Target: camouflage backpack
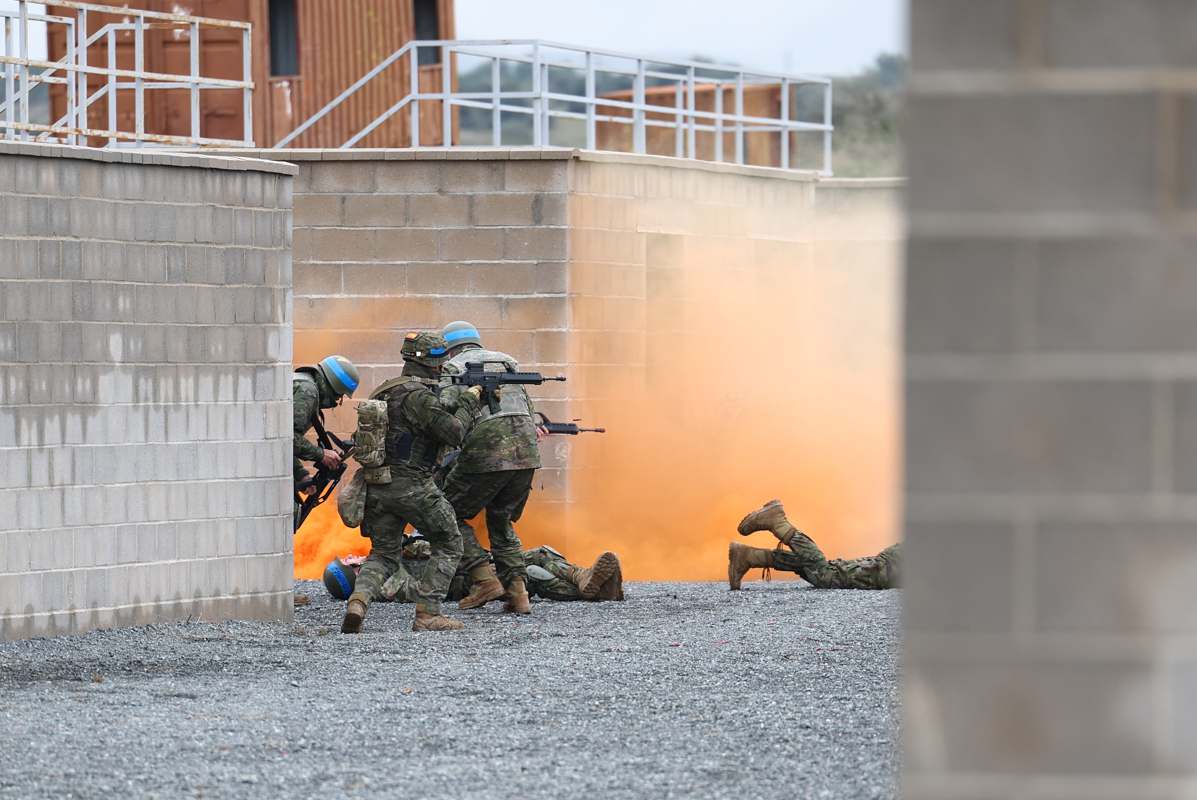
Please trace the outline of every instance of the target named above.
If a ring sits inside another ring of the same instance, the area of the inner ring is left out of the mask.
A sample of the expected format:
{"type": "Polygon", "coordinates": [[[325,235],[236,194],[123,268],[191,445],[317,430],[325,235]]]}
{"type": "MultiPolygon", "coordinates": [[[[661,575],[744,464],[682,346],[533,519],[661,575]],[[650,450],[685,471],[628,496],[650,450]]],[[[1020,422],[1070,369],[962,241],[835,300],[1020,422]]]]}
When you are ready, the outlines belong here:
{"type": "Polygon", "coordinates": [[[383,484],[390,483],[390,468],[385,465],[388,418],[387,402],[380,400],[366,400],[359,403],[357,408],[358,422],[354,440],[355,446],[354,457],[362,467],[363,479],[367,484],[383,484]]]}

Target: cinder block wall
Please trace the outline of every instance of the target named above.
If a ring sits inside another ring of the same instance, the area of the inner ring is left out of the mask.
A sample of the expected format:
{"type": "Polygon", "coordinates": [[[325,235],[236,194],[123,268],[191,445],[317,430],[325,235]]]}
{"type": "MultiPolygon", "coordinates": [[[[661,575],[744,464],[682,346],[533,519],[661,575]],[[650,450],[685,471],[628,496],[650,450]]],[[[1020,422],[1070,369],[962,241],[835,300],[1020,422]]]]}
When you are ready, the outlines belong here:
{"type": "Polygon", "coordinates": [[[906,133],[911,181],[906,307],[906,796],[910,798],[1189,797],[1197,780],[1197,617],[1192,612],[1197,573],[1197,457],[1197,274],[1192,263],[1197,226],[1197,51],[1192,46],[1197,7],[1190,3],[1104,0],[912,0],[913,76],[906,133]]]}
{"type": "Polygon", "coordinates": [[[180,618],[289,617],[291,613],[290,427],[290,219],[293,166],[239,159],[105,152],[53,146],[2,143],[0,158],[0,636],[18,638],[180,618]]]}

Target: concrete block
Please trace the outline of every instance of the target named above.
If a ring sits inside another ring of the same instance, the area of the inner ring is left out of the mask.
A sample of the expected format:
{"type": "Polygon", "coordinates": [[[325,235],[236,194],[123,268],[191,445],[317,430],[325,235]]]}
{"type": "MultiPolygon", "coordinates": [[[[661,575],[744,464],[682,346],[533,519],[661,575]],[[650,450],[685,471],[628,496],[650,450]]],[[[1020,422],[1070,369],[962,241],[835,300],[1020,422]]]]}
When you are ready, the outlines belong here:
{"type": "Polygon", "coordinates": [[[1107,240],[1087,241],[1052,241],[1039,244],[1037,277],[1035,285],[1034,336],[1037,349],[1067,351],[1168,351],[1191,352],[1197,345],[1197,333],[1191,324],[1191,310],[1197,300],[1197,277],[1189,265],[1189,248],[1185,242],[1147,239],[1107,240]]]}
{"type": "Polygon", "coordinates": [[[429,230],[395,229],[381,229],[373,232],[373,244],[370,250],[371,258],[355,259],[350,260],[400,261],[431,260],[436,259],[437,249],[437,235],[435,231],[429,230]]]}
{"type": "Polygon", "coordinates": [[[1131,519],[1110,523],[1091,522],[1043,522],[1036,535],[1034,594],[1038,629],[1049,632],[1132,634],[1191,634],[1197,627],[1197,622],[1185,609],[1185,600],[1197,575],[1197,542],[1193,525],[1143,522],[1131,519]]]}
{"type": "Polygon", "coordinates": [[[468,161],[445,161],[441,167],[440,191],[444,193],[455,193],[474,194],[502,190],[504,186],[504,162],[468,161]]]}
{"type": "Polygon", "coordinates": [[[906,390],[905,472],[908,492],[1032,493],[1139,492],[1149,490],[1153,450],[1153,390],[1148,382],[1087,380],[1066,381],[994,380],[908,380],[906,390]]]}
{"type": "Polygon", "coordinates": [[[473,263],[460,267],[467,276],[467,292],[476,295],[495,295],[500,296],[524,294],[534,294],[537,290],[537,265],[528,263],[507,262],[473,263]]]}
{"type": "Polygon", "coordinates": [[[527,194],[481,194],[473,197],[473,221],[476,226],[531,226],[534,222],[533,203],[540,200],[543,205],[543,199],[547,195],[527,194]]]}
{"type": "Polygon", "coordinates": [[[1151,697],[1152,665],[1140,659],[1087,660],[1034,658],[975,661],[961,657],[948,661],[913,651],[906,664],[908,695],[919,697],[920,702],[908,712],[904,725],[921,737],[933,736],[934,761],[926,761],[929,748],[907,748],[907,768],[916,771],[932,769],[949,773],[1030,773],[1059,776],[1089,773],[1126,776],[1145,775],[1153,768],[1152,746],[1155,715],[1152,703],[1131,699],[1151,697]]]}
{"type": "Polygon", "coordinates": [[[568,188],[568,161],[509,161],[504,166],[503,189],[510,192],[565,192],[568,188]]]}
{"type": "Polygon", "coordinates": [[[1107,0],[1046,0],[1042,14],[1042,43],[1044,64],[1053,68],[1076,69],[1120,69],[1191,68],[1197,65],[1197,45],[1190,33],[1197,25],[1197,8],[1181,0],[1141,0],[1131,3],[1107,0]]]}
{"type": "Polygon", "coordinates": [[[1013,525],[1005,522],[942,522],[908,521],[904,527],[903,564],[904,610],[910,621],[909,630],[937,634],[964,632],[975,634],[1011,633],[1013,624],[1014,592],[1028,590],[1015,583],[1015,549],[1013,525]],[[953,603],[943,603],[943,597],[953,597],[953,603]]]}
{"type": "Polygon", "coordinates": [[[1177,382],[1171,390],[1168,402],[1171,407],[1172,421],[1172,431],[1162,428],[1166,433],[1166,441],[1171,442],[1171,473],[1167,478],[1173,490],[1185,493],[1197,492],[1197,382],[1189,381],[1177,382]]]}
{"type": "Polygon", "coordinates": [[[505,329],[528,330],[563,328],[569,323],[569,306],[565,298],[535,297],[523,298],[513,297],[505,300],[503,304],[504,310],[503,319],[505,329]]]}
{"type": "Polygon", "coordinates": [[[508,228],[503,230],[503,257],[508,259],[540,261],[559,260],[566,259],[568,252],[567,245],[568,241],[567,228],[508,228]]]}
{"type": "MultiPolygon", "coordinates": [[[[474,228],[440,230],[438,234],[438,257],[443,261],[488,260],[494,260],[503,257],[505,250],[505,231],[474,228]]],[[[527,244],[527,240],[520,240],[530,247],[535,246],[527,244]]]]}
{"type": "Polygon", "coordinates": [[[1154,212],[1156,205],[1156,98],[1148,93],[1090,93],[1079,95],[1044,93],[1030,95],[911,96],[908,113],[924,131],[952,130],[952,137],[910,135],[906,141],[909,172],[921,176],[910,186],[910,207],[913,212],[991,213],[1006,212],[1011,214],[1154,212]]]}
{"type": "Polygon", "coordinates": [[[1180,137],[1178,200],[1181,206],[1191,211],[1197,211],[1197,144],[1197,94],[1187,94],[1180,97],[1180,112],[1179,117],[1180,137]]]}
{"type": "Polygon", "coordinates": [[[469,225],[469,210],[471,197],[467,195],[453,195],[413,195],[408,198],[408,224],[417,227],[441,228],[462,227],[469,225]]]}
{"type": "Polygon", "coordinates": [[[294,288],[296,293],[304,295],[319,295],[338,294],[342,292],[343,286],[342,278],[343,270],[341,266],[336,264],[302,264],[295,265],[294,278],[294,288]]]}
{"type": "Polygon", "coordinates": [[[313,163],[307,168],[309,172],[309,191],[316,193],[354,193],[367,194],[375,191],[377,187],[374,164],[369,162],[337,161],[338,162],[313,163]]]}
{"type": "Polygon", "coordinates": [[[441,163],[425,161],[387,161],[376,164],[377,191],[381,193],[415,194],[436,192],[440,189],[441,171],[441,163]]]}
{"type": "Polygon", "coordinates": [[[407,265],[407,291],[413,294],[462,295],[468,292],[469,276],[464,267],[455,264],[433,263],[415,263],[407,265]]]}
{"type": "MultiPolygon", "coordinates": [[[[407,264],[345,264],[342,269],[343,277],[342,291],[346,294],[355,295],[384,296],[401,296],[407,294],[407,264]]],[[[296,277],[297,292],[299,292],[299,274],[297,270],[296,277]]],[[[300,293],[310,294],[315,292],[305,291],[300,293]]]]}
{"type": "Polygon", "coordinates": [[[999,69],[1012,67],[1018,62],[1021,24],[1019,0],[912,0],[910,11],[911,50],[914,68],[920,70],[965,69],[999,69]]]}
{"type": "Polygon", "coordinates": [[[343,216],[343,224],[348,227],[401,227],[407,224],[407,210],[408,200],[407,196],[381,195],[373,196],[365,195],[349,195],[344,197],[343,216]]]}

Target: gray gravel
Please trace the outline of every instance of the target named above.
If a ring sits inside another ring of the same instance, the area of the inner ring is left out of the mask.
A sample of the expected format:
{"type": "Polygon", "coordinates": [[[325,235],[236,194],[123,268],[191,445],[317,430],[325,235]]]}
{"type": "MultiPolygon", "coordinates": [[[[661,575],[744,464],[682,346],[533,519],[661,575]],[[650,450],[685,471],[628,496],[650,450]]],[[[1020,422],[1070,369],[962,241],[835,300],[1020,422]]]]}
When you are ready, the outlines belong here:
{"type": "Polygon", "coordinates": [[[302,583],[314,604],[297,610],[295,625],[261,623],[183,624],[91,633],[85,636],[0,644],[0,797],[218,797],[619,798],[887,798],[896,796],[900,593],[815,591],[796,583],[754,583],[738,594],[712,583],[629,583],[626,603],[536,603],[530,619],[503,615],[496,604],[476,612],[451,611],[469,625],[463,633],[411,634],[412,607],[377,603],[358,638],[338,634],[342,604],[331,601],[318,583],[302,583]]]}

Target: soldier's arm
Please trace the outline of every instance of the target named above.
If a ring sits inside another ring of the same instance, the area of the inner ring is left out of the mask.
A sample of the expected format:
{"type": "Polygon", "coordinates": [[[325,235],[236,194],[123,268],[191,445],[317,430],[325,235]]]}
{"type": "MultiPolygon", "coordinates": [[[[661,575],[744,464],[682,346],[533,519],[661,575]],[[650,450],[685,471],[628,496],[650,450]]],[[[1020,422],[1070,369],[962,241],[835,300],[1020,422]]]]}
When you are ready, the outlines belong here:
{"type": "Polygon", "coordinates": [[[306,438],[305,434],[312,425],[318,411],[319,401],[318,396],[298,383],[293,390],[293,453],[295,458],[310,461],[319,461],[323,452],[320,447],[306,438]]]}
{"type": "Polygon", "coordinates": [[[411,393],[405,402],[404,411],[415,426],[424,431],[440,444],[457,447],[461,445],[479,407],[477,397],[471,392],[462,392],[457,400],[455,409],[447,409],[432,391],[423,390],[411,393]]]}

